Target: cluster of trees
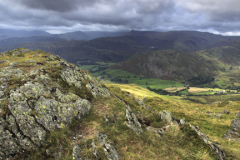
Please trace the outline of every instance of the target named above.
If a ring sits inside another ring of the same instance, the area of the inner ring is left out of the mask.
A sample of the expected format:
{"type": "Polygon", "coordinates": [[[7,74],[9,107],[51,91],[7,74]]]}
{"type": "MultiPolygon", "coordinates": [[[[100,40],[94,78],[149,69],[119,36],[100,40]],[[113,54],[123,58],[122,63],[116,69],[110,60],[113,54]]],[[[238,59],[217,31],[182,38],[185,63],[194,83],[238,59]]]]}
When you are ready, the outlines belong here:
{"type": "Polygon", "coordinates": [[[205,75],[199,75],[197,76],[192,78],[187,81],[192,85],[196,85],[194,86],[199,85],[211,82],[215,80],[215,78],[211,76],[205,75]]]}
{"type": "Polygon", "coordinates": [[[115,77],[111,79],[112,82],[121,83],[129,84],[128,83],[130,82],[126,79],[124,80],[119,76],[117,77],[115,77]]]}
{"type": "Polygon", "coordinates": [[[170,93],[165,90],[161,89],[150,88],[148,85],[147,89],[154,92],[158,94],[165,95],[169,94],[170,93]]]}
{"type": "Polygon", "coordinates": [[[78,61],[77,64],[80,65],[100,65],[98,64],[94,61],[78,61]]]}

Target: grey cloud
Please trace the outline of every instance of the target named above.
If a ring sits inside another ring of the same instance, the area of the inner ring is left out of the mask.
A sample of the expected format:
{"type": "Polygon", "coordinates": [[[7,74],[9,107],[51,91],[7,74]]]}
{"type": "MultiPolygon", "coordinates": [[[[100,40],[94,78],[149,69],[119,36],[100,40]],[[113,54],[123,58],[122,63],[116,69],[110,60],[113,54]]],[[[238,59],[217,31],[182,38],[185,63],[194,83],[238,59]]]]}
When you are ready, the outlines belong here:
{"type": "Polygon", "coordinates": [[[92,3],[96,3],[97,0],[80,0],[82,1],[76,0],[20,0],[21,3],[26,6],[30,8],[45,10],[49,10],[61,12],[67,12],[73,10],[78,9],[78,7],[84,7],[94,4],[92,3]]]}
{"type": "Polygon", "coordinates": [[[9,1],[0,0],[0,18],[1,22],[0,26],[7,26],[12,27],[16,26],[24,28],[25,25],[29,28],[40,28],[46,30],[62,30],[66,31],[77,30],[102,30],[107,29],[112,30],[125,29],[166,30],[199,30],[204,31],[215,30],[219,32],[224,32],[239,31],[240,25],[238,22],[240,19],[240,3],[236,0],[184,0],[80,0],[7,0],[9,1]]]}

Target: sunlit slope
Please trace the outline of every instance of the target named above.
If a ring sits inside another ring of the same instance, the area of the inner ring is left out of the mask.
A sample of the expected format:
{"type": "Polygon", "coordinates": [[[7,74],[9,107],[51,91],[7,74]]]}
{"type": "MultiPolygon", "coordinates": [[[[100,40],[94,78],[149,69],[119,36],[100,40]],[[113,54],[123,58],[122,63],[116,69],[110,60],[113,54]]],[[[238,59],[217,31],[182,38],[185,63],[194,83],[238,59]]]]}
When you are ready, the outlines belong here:
{"type": "MultiPolygon", "coordinates": [[[[240,157],[240,154],[238,150],[240,142],[229,141],[223,138],[223,134],[225,134],[230,127],[231,120],[236,118],[236,114],[239,110],[240,102],[238,101],[221,101],[218,99],[215,103],[209,104],[204,105],[199,103],[194,103],[188,100],[183,100],[177,96],[170,96],[158,95],[144,88],[134,85],[127,85],[109,84],[108,87],[113,88],[117,88],[118,86],[122,90],[126,91],[134,95],[138,98],[142,99],[145,97],[144,103],[148,105],[157,110],[167,110],[171,112],[179,119],[185,117],[186,121],[196,126],[199,126],[202,131],[206,134],[215,142],[220,145],[220,147],[231,157],[240,157]],[[230,114],[223,114],[223,109],[229,110],[230,114]]],[[[224,97],[221,98],[224,99],[224,97]]]]}

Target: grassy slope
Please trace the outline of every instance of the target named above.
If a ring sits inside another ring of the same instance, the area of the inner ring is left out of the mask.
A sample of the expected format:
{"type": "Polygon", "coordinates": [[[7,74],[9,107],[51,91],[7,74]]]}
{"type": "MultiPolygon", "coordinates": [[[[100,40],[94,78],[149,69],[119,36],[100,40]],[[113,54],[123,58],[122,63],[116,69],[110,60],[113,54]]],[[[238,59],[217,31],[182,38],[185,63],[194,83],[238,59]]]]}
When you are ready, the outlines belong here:
{"type": "MultiPolygon", "coordinates": [[[[93,108],[88,116],[79,121],[73,121],[69,129],[61,129],[47,134],[46,144],[37,150],[30,153],[23,159],[53,159],[53,157],[45,155],[47,147],[52,152],[56,151],[58,145],[63,145],[62,159],[72,159],[72,150],[74,143],[78,143],[81,147],[83,156],[91,159],[95,159],[92,153],[91,144],[94,138],[96,143],[96,132],[99,131],[105,133],[108,137],[109,141],[113,143],[122,159],[217,159],[210,150],[198,137],[195,132],[186,127],[181,130],[178,127],[172,126],[168,132],[161,137],[157,136],[156,134],[147,132],[144,125],[142,124],[144,132],[139,136],[126,126],[125,107],[119,100],[113,97],[107,98],[101,98],[95,99],[89,99],[93,104],[93,108]],[[108,115],[111,123],[112,121],[111,114],[115,114],[117,118],[117,123],[113,123],[110,125],[106,125],[103,118],[104,115],[108,115]],[[84,135],[84,140],[80,138],[78,141],[72,140],[75,135],[84,135]]],[[[43,58],[42,56],[50,55],[41,51],[32,51],[25,54],[21,54],[14,57],[8,56],[4,57],[0,57],[0,60],[9,60],[12,62],[20,62],[17,67],[19,67],[27,73],[34,69],[42,68],[24,60],[35,60],[40,64],[44,64],[46,67],[45,71],[61,85],[65,91],[76,93],[76,87],[72,86],[67,86],[61,83],[61,79],[59,75],[59,69],[52,66],[56,62],[43,58]],[[51,61],[48,63],[45,61],[47,60],[51,61]]],[[[153,96],[147,98],[146,103],[156,110],[168,110],[170,111],[179,118],[185,117],[188,122],[192,122],[195,126],[200,120],[192,121],[191,116],[195,115],[194,108],[197,106],[191,106],[191,110],[187,109],[176,99],[174,97],[166,98],[167,96],[160,97],[153,93],[140,87],[137,88],[133,85],[130,89],[142,90],[144,92],[138,92],[143,95],[148,94],[153,96]]],[[[134,113],[136,113],[139,119],[138,111],[142,113],[143,119],[149,122],[152,127],[164,127],[166,124],[162,122],[155,112],[146,110],[138,104],[135,99],[119,89],[117,85],[113,86],[109,85],[108,88],[113,93],[120,97],[130,105],[134,113]]],[[[10,89],[17,88],[21,81],[21,78],[10,77],[10,89]]],[[[103,159],[107,159],[99,144],[97,144],[97,148],[102,158],[103,159]]],[[[1,64],[0,68],[7,66],[9,62],[1,64]]],[[[84,90],[83,93],[87,92],[87,89],[83,87],[81,91],[84,90]]],[[[209,134],[213,139],[215,134],[209,134]]],[[[234,153],[233,151],[232,156],[239,156],[234,153]]],[[[12,55],[10,51],[8,55],[12,55]]],[[[233,109],[229,111],[233,113],[233,109]]]]}
{"type": "MultiPolygon", "coordinates": [[[[81,147],[83,156],[87,157],[90,159],[95,159],[92,153],[91,143],[96,137],[96,132],[99,131],[108,135],[109,141],[113,143],[122,159],[209,159],[216,159],[208,147],[187,127],[180,130],[176,126],[171,126],[170,130],[161,137],[159,137],[155,134],[147,132],[144,125],[142,123],[144,134],[138,135],[126,126],[125,107],[118,99],[111,97],[109,98],[104,98],[92,99],[93,107],[89,115],[80,121],[73,121],[70,129],[56,131],[48,134],[46,144],[38,151],[30,153],[28,159],[40,159],[46,153],[46,148],[50,148],[52,151],[56,150],[56,146],[62,145],[64,149],[62,159],[72,159],[72,148],[75,142],[71,137],[78,135],[84,135],[86,143],[81,138],[77,142],[81,147]],[[112,122],[111,114],[115,114],[117,118],[117,123],[106,124],[103,118],[106,114],[112,122]]],[[[170,111],[178,119],[185,117],[187,122],[197,126],[224,150],[228,156],[227,159],[237,159],[240,157],[239,148],[239,142],[233,142],[222,139],[223,134],[227,132],[230,127],[231,120],[235,118],[236,113],[239,109],[240,102],[223,101],[227,96],[220,96],[217,100],[221,100],[221,104],[218,102],[208,105],[204,105],[197,103],[193,103],[188,100],[183,100],[177,96],[166,96],[158,95],[142,87],[132,84],[105,84],[110,91],[120,97],[130,105],[134,113],[141,112],[144,120],[149,122],[152,127],[161,127],[165,125],[153,111],[148,111],[141,107],[133,97],[129,96],[125,91],[132,93],[137,98],[141,98],[146,97],[145,103],[154,109],[159,111],[166,110],[170,111]],[[208,111],[218,113],[224,109],[230,111],[230,115],[223,115],[221,119],[210,116],[204,112],[208,111]]],[[[42,66],[35,66],[32,68],[30,63],[24,60],[37,60],[38,63],[43,63],[49,67],[55,62],[46,63],[46,59],[41,56],[48,55],[40,51],[34,51],[26,54],[13,57],[9,59],[12,62],[22,62],[19,67],[27,73],[42,66]],[[37,55],[37,58],[33,58],[33,55],[37,55]]],[[[10,88],[14,88],[18,86],[19,80],[10,78],[11,82],[10,88]]],[[[97,147],[103,160],[107,158],[98,143],[97,147]]],[[[46,70],[52,77],[59,73],[51,68],[46,70]]],[[[10,63],[2,63],[0,67],[4,67],[10,63]]],[[[0,60],[6,60],[6,57],[0,57],[0,60]]],[[[73,88],[64,88],[74,92],[73,88]]],[[[53,157],[45,157],[45,159],[50,159],[53,157]]]]}
{"type": "MultiPolygon", "coordinates": [[[[226,153],[229,157],[226,159],[236,159],[240,157],[240,153],[238,151],[239,146],[239,142],[234,142],[222,139],[223,134],[227,132],[228,129],[230,129],[230,124],[232,119],[235,119],[236,112],[239,112],[239,108],[240,102],[224,101],[226,96],[221,96],[221,98],[214,100],[218,100],[222,102],[221,104],[218,102],[208,105],[204,105],[197,103],[193,103],[187,100],[183,101],[179,97],[169,96],[165,96],[153,94],[152,92],[137,86],[133,85],[125,85],[109,84],[109,86],[114,87],[112,86],[119,87],[123,90],[125,90],[135,95],[140,98],[147,97],[145,103],[158,110],[167,110],[172,112],[175,117],[180,118],[185,117],[187,122],[200,127],[201,130],[206,134],[214,141],[223,149],[224,149],[226,153]],[[223,115],[221,119],[216,118],[210,116],[204,112],[208,111],[217,113],[222,112],[223,109],[227,109],[231,113],[228,115],[223,115]]],[[[209,158],[204,158],[207,159],[209,158]]]]}

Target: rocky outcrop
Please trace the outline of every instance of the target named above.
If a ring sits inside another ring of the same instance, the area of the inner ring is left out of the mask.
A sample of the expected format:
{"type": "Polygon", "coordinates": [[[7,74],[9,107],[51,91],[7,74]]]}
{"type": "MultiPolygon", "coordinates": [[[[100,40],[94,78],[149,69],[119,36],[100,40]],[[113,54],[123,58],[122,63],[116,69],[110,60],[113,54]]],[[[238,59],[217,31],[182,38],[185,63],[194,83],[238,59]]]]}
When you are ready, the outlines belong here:
{"type": "Polygon", "coordinates": [[[175,120],[172,115],[171,112],[164,110],[166,111],[161,111],[157,113],[161,119],[165,121],[166,123],[171,124],[175,122],[175,120]]]}
{"type": "MultiPolygon", "coordinates": [[[[221,119],[222,115],[222,113],[213,113],[206,111],[208,112],[203,112],[213,117],[217,117],[217,118],[221,119]]],[[[228,114],[227,111],[228,110],[223,110],[223,113],[227,114],[228,114]],[[225,113],[225,112],[226,112],[227,113],[225,113]]]]}
{"type": "MultiPolygon", "coordinates": [[[[137,134],[141,134],[143,131],[141,127],[141,125],[138,120],[136,116],[133,112],[129,105],[124,101],[120,98],[115,95],[113,96],[122,102],[120,103],[123,103],[126,107],[126,117],[128,121],[125,122],[127,126],[137,133],[137,134]]],[[[116,121],[116,118],[114,114],[113,117],[114,121],[116,121]]]]}
{"type": "Polygon", "coordinates": [[[199,128],[194,126],[190,124],[189,125],[198,135],[209,147],[210,145],[210,147],[214,153],[218,155],[221,160],[224,160],[226,156],[223,150],[221,149],[220,148],[217,144],[210,140],[208,136],[202,132],[199,128]]]}
{"type": "Polygon", "coordinates": [[[240,112],[239,112],[236,114],[237,118],[231,121],[231,129],[228,130],[226,134],[223,135],[223,138],[226,139],[234,141],[240,141],[240,112]]]}
{"type": "Polygon", "coordinates": [[[8,87],[8,81],[9,77],[7,76],[0,78],[1,85],[0,86],[0,90],[1,88],[0,93],[0,99],[2,99],[6,98],[6,91],[8,87]]]}
{"type": "Polygon", "coordinates": [[[73,148],[73,154],[72,152],[73,157],[73,160],[84,160],[81,155],[81,150],[78,144],[76,142],[73,148]]]}
{"type": "Polygon", "coordinates": [[[138,120],[135,115],[132,111],[132,110],[127,104],[126,107],[126,117],[128,121],[126,123],[128,127],[129,127],[138,134],[141,134],[143,132],[141,126],[141,125],[138,121],[138,120]]]}
{"type": "Polygon", "coordinates": [[[120,160],[120,158],[117,152],[112,143],[108,143],[107,140],[107,135],[106,135],[102,133],[98,132],[97,134],[97,138],[99,142],[102,146],[106,155],[109,160],[120,160]]]}
{"type": "Polygon", "coordinates": [[[226,114],[230,114],[230,112],[228,110],[224,109],[223,108],[223,113],[226,114]]]}
{"type": "Polygon", "coordinates": [[[94,139],[93,140],[92,144],[91,142],[93,153],[97,160],[98,159],[99,160],[100,159],[100,155],[96,147],[96,145],[94,139]]]}
{"type": "Polygon", "coordinates": [[[55,157],[54,158],[55,160],[59,160],[62,156],[62,153],[63,149],[62,145],[57,146],[55,147],[57,148],[55,152],[51,152],[51,150],[49,149],[46,150],[46,154],[49,156],[55,157]]]}
{"type": "Polygon", "coordinates": [[[66,63],[62,62],[61,65],[65,67],[64,68],[61,73],[61,76],[63,80],[67,82],[70,86],[73,85],[75,85],[77,88],[81,89],[83,83],[85,82],[88,84],[85,84],[88,89],[91,90],[92,95],[96,98],[97,97],[101,96],[108,97],[110,96],[110,92],[105,88],[102,87],[101,83],[94,78],[90,76],[85,72],[77,67],[75,66],[70,65],[66,63]]]}
{"type": "MultiPolygon", "coordinates": [[[[90,102],[72,93],[65,94],[61,92],[61,88],[55,88],[51,86],[45,86],[44,84],[37,82],[28,82],[21,86],[17,89],[11,91],[9,96],[8,103],[9,101],[8,108],[12,114],[5,120],[1,117],[0,133],[1,131],[0,143],[4,145],[0,149],[1,153],[6,156],[21,153],[26,150],[33,150],[39,147],[45,143],[46,131],[53,131],[59,128],[63,128],[67,127],[71,122],[73,118],[80,119],[84,116],[87,115],[92,106],[90,102]]],[[[0,158],[4,159],[4,155],[0,158]]]]}
{"type": "MultiPolygon", "coordinates": [[[[38,69],[32,69],[31,72],[24,74],[24,71],[17,67],[22,64],[17,62],[11,63],[10,66],[6,66],[0,69],[0,101],[5,103],[1,103],[0,126],[0,159],[6,159],[14,155],[19,155],[29,151],[37,150],[45,144],[48,132],[52,132],[62,128],[68,128],[73,119],[81,119],[88,114],[92,107],[92,104],[86,99],[81,98],[77,93],[66,90],[62,85],[58,83],[59,77],[69,85],[77,87],[79,90],[88,88],[94,97],[104,96],[106,97],[110,96],[110,92],[102,86],[100,82],[75,66],[69,64],[59,57],[53,55],[45,56],[46,59],[54,61],[47,66],[38,67],[38,69]],[[54,69],[58,75],[51,75],[49,69],[54,69]],[[3,114],[2,108],[4,106],[4,112],[3,114]],[[11,79],[11,85],[9,82],[11,79]]],[[[14,56],[28,52],[32,50],[24,49],[4,53],[0,55],[14,56]]],[[[50,153],[50,150],[46,150],[47,155],[53,156],[57,159],[61,158],[62,151],[62,147],[58,146],[60,151],[55,153],[50,153]]],[[[79,149],[75,146],[74,151],[75,159],[80,158],[77,156],[79,149]]],[[[36,63],[35,60],[26,60],[22,63],[36,63]]],[[[110,144],[105,144],[106,148],[111,150],[112,149],[110,144]]]]}

